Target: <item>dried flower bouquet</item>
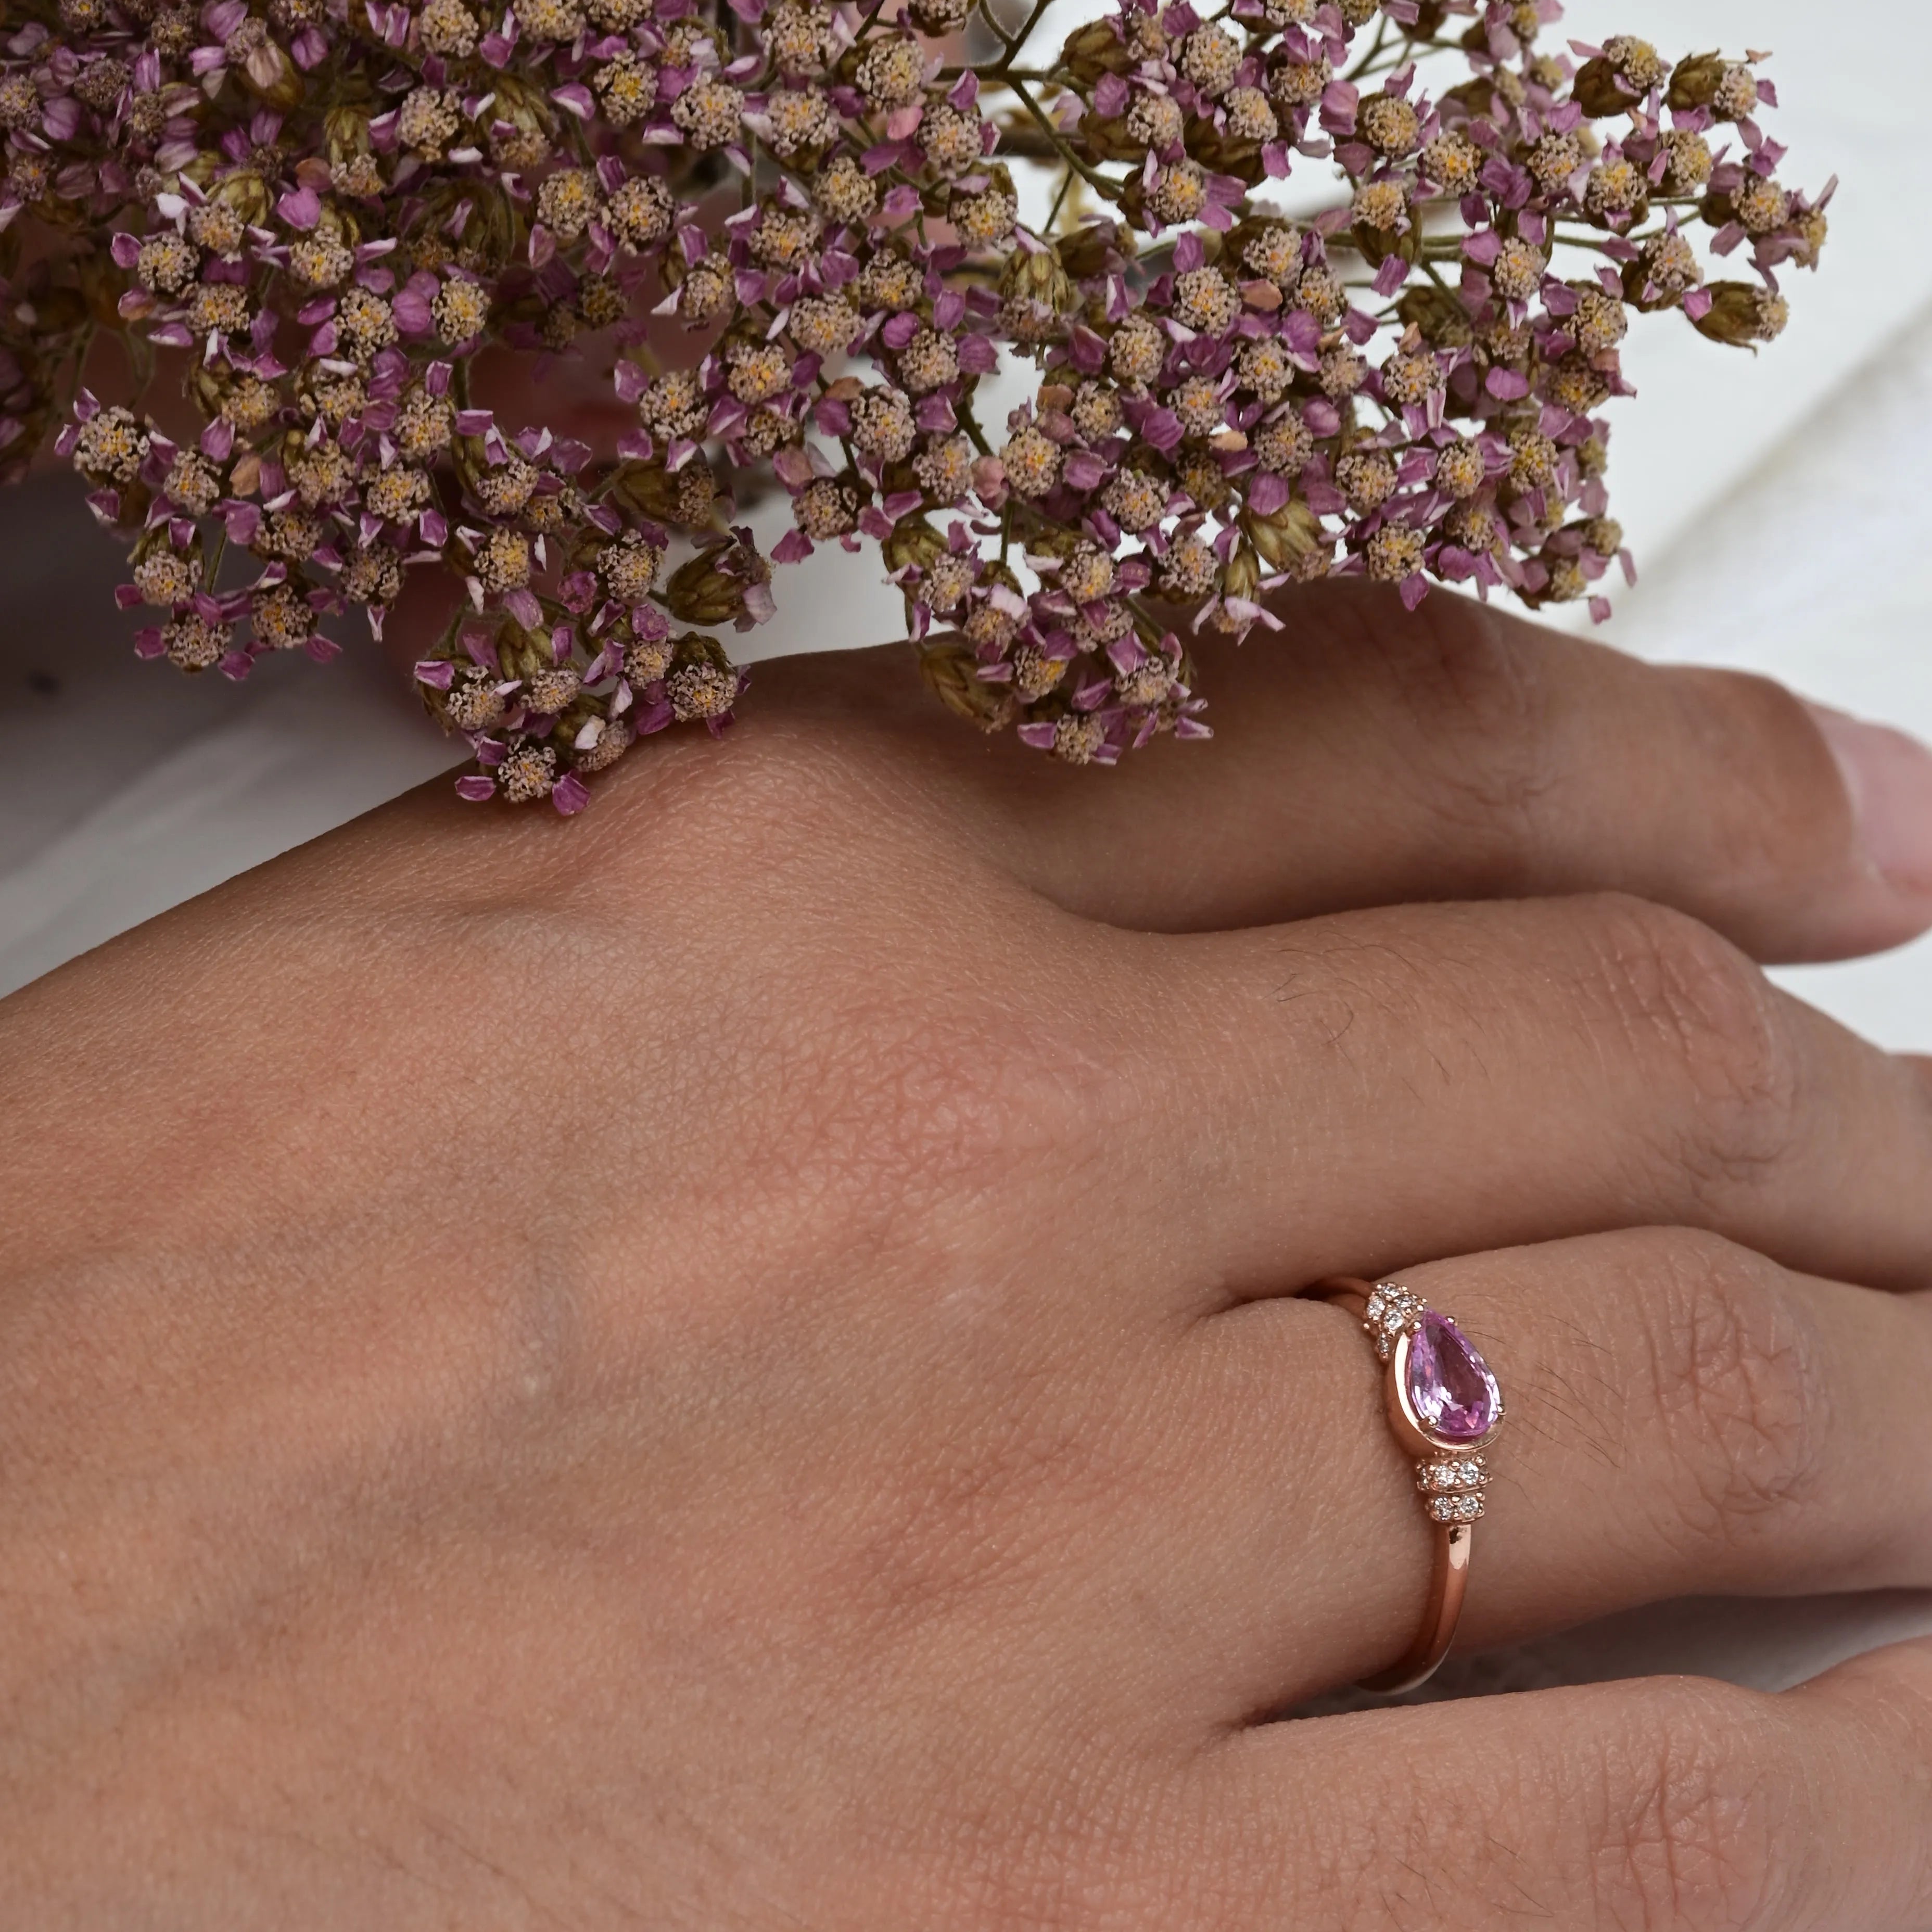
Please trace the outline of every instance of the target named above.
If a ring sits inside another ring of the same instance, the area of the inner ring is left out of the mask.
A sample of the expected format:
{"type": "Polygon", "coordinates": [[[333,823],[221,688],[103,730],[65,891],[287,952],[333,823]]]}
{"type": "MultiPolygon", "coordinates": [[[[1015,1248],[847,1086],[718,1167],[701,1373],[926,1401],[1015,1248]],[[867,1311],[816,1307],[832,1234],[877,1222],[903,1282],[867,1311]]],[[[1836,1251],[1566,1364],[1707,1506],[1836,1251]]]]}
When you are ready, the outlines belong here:
{"type": "Polygon", "coordinates": [[[336,652],[324,622],[357,604],[377,634],[410,574],[432,566],[460,580],[458,608],[416,671],[431,711],[475,751],[461,793],[581,808],[589,777],[672,722],[726,722],[744,681],[717,632],[768,621],[784,579],[820,544],[876,545],[933,690],[965,718],[1075,763],[1108,763],[1160,732],[1206,735],[1186,641],[1195,628],[1279,628],[1270,590],[1333,572],[1386,580],[1412,605],[1433,578],[1540,604],[1588,598],[1622,547],[1603,478],[1630,314],[1670,309],[1721,344],[1768,342],[1786,321],[1780,271],[1817,262],[1828,202],[1781,184],[1760,54],[1667,60],[1637,38],[1563,40],[1556,0],[1124,0],[1040,56],[1045,0],[1017,19],[992,1],[521,0],[490,14],[476,0],[15,0],[0,81],[9,167],[0,209],[0,458],[16,476],[50,438],[89,481],[94,511],[133,543],[123,603],[158,607],[141,652],[239,678],[266,651],[336,652]],[[486,345],[545,367],[570,358],[604,370],[635,424],[602,450],[540,422],[506,421],[472,381],[486,345]],[[78,387],[92,341],[118,331],[139,376],[178,374],[193,414],[182,434],[78,387]],[[762,549],[749,520],[783,489],[791,526],[762,549]],[[1705,257],[1737,256],[1749,278],[1713,280],[1705,257]]]}

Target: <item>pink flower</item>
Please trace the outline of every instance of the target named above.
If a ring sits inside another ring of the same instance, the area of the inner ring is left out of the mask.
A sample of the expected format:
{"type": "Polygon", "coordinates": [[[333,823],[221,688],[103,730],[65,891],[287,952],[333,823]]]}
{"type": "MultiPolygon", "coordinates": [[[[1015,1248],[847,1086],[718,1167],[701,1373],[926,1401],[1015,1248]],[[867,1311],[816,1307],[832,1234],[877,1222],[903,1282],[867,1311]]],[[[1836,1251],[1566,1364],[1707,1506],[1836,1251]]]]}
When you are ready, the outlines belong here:
{"type": "MultiPolygon", "coordinates": [[[[461,794],[581,810],[598,770],[674,724],[725,728],[742,684],[718,637],[778,614],[772,572],[825,546],[876,547],[925,650],[964,650],[971,675],[942,680],[980,721],[1070,762],[1105,765],[1160,736],[1208,735],[1177,638],[1148,646],[1146,598],[1237,635],[1280,624],[1273,601],[1298,578],[1333,571],[1387,581],[1411,608],[1436,579],[1591,606],[1621,548],[1602,466],[1624,334],[1654,309],[1723,344],[1763,344],[1783,328],[1792,271],[1817,264],[1829,199],[1780,184],[1785,151],[1758,123],[1777,98],[1752,57],[1651,70],[1640,42],[1580,50],[1588,76],[1534,54],[1491,0],[1468,53],[1424,33],[1416,0],[1387,0],[1366,31],[1333,5],[1278,31],[1264,0],[1235,0],[1239,38],[1186,4],[1127,1],[1100,33],[1132,58],[1058,62],[1051,100],[1020,62],[948,74],[916,20],[731,2],[737,39],[724,50],[677,0],[614,28],[562,5],[499,12],[370,0],[286,30],[239,0],[205,0],[190,46],[153,24],[25,25],[5,44],[16,146],[0,225],[37,223],[50,200],[84,207],[117,280],[119,328],[203,358],[210,414],[185,446],[83,394],[56,444],[86,476],[93,513],[144,546],[134,596],[186,586],[152,547],[184,557],[217,533],[255,560],[248,590],[194,592],[195,634],[142,632],[145,653],[248,669],[268,649],[334,655],[334,622],[358,607],[377,635],[407,576],[438,568],[460,578],[470,618],[416,667],[420,688],[477,755],[461,794]],[[596,442],[553,434],[549,390],[506,421],[468,400],[471,358],[485,346],[530,368],[613,358],[612,420],[596,442]],[[1058,177],[1057,213],[1028,229],[999,143],[1012,126],[1058,177]],[[736,509],[768,468],[806,524],[760,554],[736,509]],[[382,110],[361,125],[320,112],[373,41],[382,49],[382,110]],[[988,376],[1030,363],[1037,374],[1008,421],[989,418],[988,376]],[[1013,552],[1053,560],[1029,598],[992,568],[1013,552]],[[742,207],[711,193],[719,166],[751,184],[742,207]],[[1730,254],[1754,280],[1718,279],[1712,262],[1730,254]]],[[[25,467],[56,356],[0,328],[0,474],[25,467]]]]}

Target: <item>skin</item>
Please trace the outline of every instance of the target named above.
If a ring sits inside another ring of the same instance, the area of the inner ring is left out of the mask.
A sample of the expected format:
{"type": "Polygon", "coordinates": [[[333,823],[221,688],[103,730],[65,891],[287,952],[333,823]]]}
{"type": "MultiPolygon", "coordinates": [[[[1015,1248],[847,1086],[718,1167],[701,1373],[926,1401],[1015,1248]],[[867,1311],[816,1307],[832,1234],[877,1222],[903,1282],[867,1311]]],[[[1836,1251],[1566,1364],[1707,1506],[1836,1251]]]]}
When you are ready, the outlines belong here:
{"type": "Polygon", "coordinates": [[[1917,1063],[1884,1056],[1768,987],[1751,958],[1826,957],[1898,941],[1932,920],[1932,882],[1882,879],[1862,858],[1839,771],[1804,709],[1760,681],[1650,669],[1438,597],[1414,622],[1360,586],[1303,596],[1282,637],[1210,666],[1220,741],[1072,772],[937,718],[902,664],[805,660],[766,667],[724,740],[673,734],[631,754],[578,822],[409,797],[72,963],[0,1008],[0,1853],[12,1916],[37,1928],[745,1928],[745,1932],[1420,1932],[1528,1922],[1578,1932],[1923,1932],[1932,1908],[1932,1646],[1884,1651],[1780,1696],[1664,1680],[1289,1722],[1274,1714],[1389,1661],[1420,1614],[1430,1545],[1366,1341],[1337,1309],[1294,1296],[1329,1273],[1393,1274],[1467,1322],[1510,1396],[1464,1631],[1482,1644],[1672,1594],[1932,1585],[1931,1096],[1917,1063]]]}

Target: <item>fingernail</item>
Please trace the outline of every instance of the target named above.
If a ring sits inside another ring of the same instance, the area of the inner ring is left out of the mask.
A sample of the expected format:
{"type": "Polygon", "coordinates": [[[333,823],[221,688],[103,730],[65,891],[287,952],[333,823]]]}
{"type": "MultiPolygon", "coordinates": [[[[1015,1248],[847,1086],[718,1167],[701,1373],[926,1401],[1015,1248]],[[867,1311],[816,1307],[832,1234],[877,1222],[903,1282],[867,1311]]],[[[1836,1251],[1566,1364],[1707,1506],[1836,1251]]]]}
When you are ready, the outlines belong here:
{"type": "Polygon", "coordinates": [[[1897,729],[1863,721],[1822,706],[1809,704],[1808,708],[1838,765],[1852,807],[1860,847],[1874,870],[1893,886],[1915,896],[1932,893],[1932,750],[1897,729]]]}

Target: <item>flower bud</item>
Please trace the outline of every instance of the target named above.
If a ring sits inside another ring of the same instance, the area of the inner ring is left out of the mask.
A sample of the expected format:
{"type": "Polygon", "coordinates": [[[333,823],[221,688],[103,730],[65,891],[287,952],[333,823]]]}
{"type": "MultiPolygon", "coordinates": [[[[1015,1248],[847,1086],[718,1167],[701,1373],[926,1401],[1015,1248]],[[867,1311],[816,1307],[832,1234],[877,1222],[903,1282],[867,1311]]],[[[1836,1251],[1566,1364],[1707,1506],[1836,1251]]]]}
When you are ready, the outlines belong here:
{"type": "Polygon", "coordinates": [[[1788,308],[1784,298],[1767,288],[1753,284],[1726,280],[1710,285],[1710,308],[1694,320],[1694,326],[1706,338],[1730,346],[1750,346],[1774,340],[1782,332],[1788,318],[1788,308]]]}
{"type": "Polygon", "coordinates": [[[922,678],[943,704],[959,717],[989,733],[1002,728],[1010,722],[1015,708],[1012,698],[1004,686],[980,679],[976,674],[976,658],[972,649],[956,637],[944,637],[921,647],[918,664],[922,678]]]}
{"type": "Polygon", "coordinates": [[[680,722],[716,719],[730,711],[742,682],[742,675],[716,638],[691,633],[676,640],[664,686],[675,718],[680,722]]]}
{"type": "Polygon", "coordinates": [[[494,82],[494,99],[490,112],[492,148],[497,159],[504,165],[523,169],[536,167],[550,152],[554,115],[544,94],[516,75],[502,73],[494,82]]]}
{"type": "Polygon", "coordinates": [[[1196,122],[1190,128],[1186,143],[1188,156],[1202,166],[1214,172],[1234,176],[1252,188],[1259,182],[1264,173],[1260,142],[1245,136],[1232,129],[1224,131],[1211,122],[1196,122]]]}
{"type": "Polygon", "coordinates": [[[880,548],[889,572],[895,574],[913,566],[925,570],[949,550],[946,541],[923,517],[910,517],[896,524],[880,548]]]}
{"type": "Polygon", "coordinates": [[[426,205],[439,230],[452,217],[461,212],[462,252],[465,262],[482,272],[499,272],[525,246],[525,234],[520,226],[524,214],[497,178],[478,181],[464,178],[457,182],[441,184],[424,196],[426,205]]]}
{"type": "Polygon", "coordinates": [[[1089,88],[1105,74],[1126,74],[1133,68],[1136,56],[1107,19],[1085,22],[1070,33],[1064,46],[1059,65],[1076,80],[1089,88]]]}
{"type": "Polygon", "coordinates": [[[1457,295],[1449,290],[1422,283],[1406,288],[1396,306],[1396,313],[1406,325],[1418,328],[1424,340],[1434,348],[1466,347],[1474,340],[1473,323],[1468,309],[1457,295]]]}
{"type": "Polygon", "coordinates": [[[248,226],[261,226],[268,222],[273,205],[273,196],[260,175],[251,170],[241,170],[224,178],[214,188],[209,198],[212,204],[229,209],[248,226]]]}
{"type": "Polygon", "coordinates": [[[716,496],[716,479],[702,458],[693,458],[676,472],[669,472],[661,464],[630,461],[622,464],[610,484],[610,494],[644,519],[689,528],[702,528],[709,524],[716,496]]]}
{"type": "Polygon", "coordinates": [[[1148,152],[1147,142],[1136,138],[1124,116],[1102,117],[1090,110],[1081,119],[1078,132],[1092,158],[1098,160],[1139,162],[1148,152]]]}
{"type": "Polygon", "coordinates": [[[687,622],[713,624],[746,619],[754,614],[749,609],[752,593],[770,582],[770,564],[734,538],[698,554],[674,572],[666,586],[665,602],[674,616],[687,622]]]}
{"type": "Polygon", "coordinates": [[[1010,256],[1001,274],[1000,288],[1004,320],[1012,332],[1023,343],[1055,340],[1065,332],[1066,319],[1079,308],[1079,295],[1055,250],[1042,249],[1035,252],[1021,248],[1010,256]]]}
{"type": "Polygon", "coordinates": [[[1636,98],[1622,86],[1610,62],[1599,57],[1587,60],[1576,74],[1573,98],[1586,115],[1595,118],[1612,116],[1628,110],[1636,98]]]}
{"type": "Polygon", "coordinates": [[[244,85],[265,104],[285,114],[301,104],[304,91],[301,76],[285,52],[267,30],[266,23],[250,16],[231,39],[229,52],[232,67],[236,51],[243,53],[237,70],[244,85]],[[248,43],[238,50],[233,44],[238,39],[248,43]],[[260,31],[255,34],[248,31],[251,26],[260,31]]]}
{"type": "Polygon", "coordinates": [[[716,566],[714,550],[693,557],[674,573],[667,586],[666,602],[672,614],[681,620],[690,622],[719,623],[740,615],[743,609],[743,585],[716,566]]]}
{"type": "Polygon", "coordinates": [[[1573,96],[1586,114],[1594,118],[1623,114],[1666,80],[1668,71],[1649,43],[1626,35],[1616,35],[1606,41],[1604,54],[1587,60],[1576,76],[1573,96]]]}
{"type": "Polygon", "coordinates": [[[1714,52],[1682,58],[1672,71],[1666,94],[1666,104],[1675,112],[1683,113],[1710,106],[1730,64],[1721,54],[1714,52]]]}
{"type": "Polygon", "coordinates": [[[1091,220],[1058,240],[1054,247],[1060,262],[1068,274],[1077,280],[1085,280],[1105,273],[1114,255],[1131,259],[1136,250],[1132,232],[1122,225],[1108,220],[1091,220]]]}
{"type": "Polygon", "coordinates": [[[1252,542],[1244,541],[1238,544],[1225,568],[1222,589],[1224,597],[1253,602],[1258,598],[1263,571],[1259,556],[1252,542]]]}
{"type": "Polygon", "coordinates": [[[1294,563],[1314,554],[1323,536],[1318,518],[1306,502],[1297,496],[1264,517],[1245,510],[1239,520],[1241,528],[1271,572],[1290,568],[1294,563]]]}

